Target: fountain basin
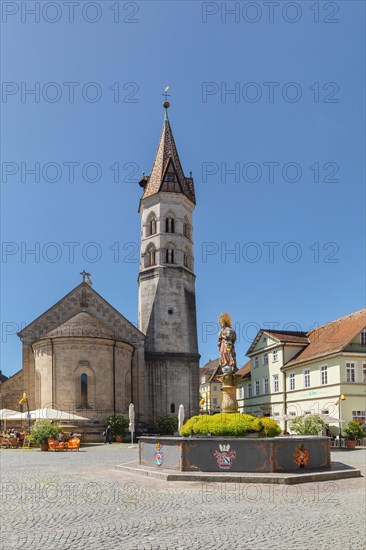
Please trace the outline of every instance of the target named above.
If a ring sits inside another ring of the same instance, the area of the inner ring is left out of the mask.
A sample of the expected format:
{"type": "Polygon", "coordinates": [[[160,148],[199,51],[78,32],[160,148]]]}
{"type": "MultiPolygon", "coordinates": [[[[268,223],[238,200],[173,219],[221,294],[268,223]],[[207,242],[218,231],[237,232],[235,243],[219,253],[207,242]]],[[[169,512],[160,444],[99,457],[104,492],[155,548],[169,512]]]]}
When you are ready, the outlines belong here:
{"type": "Polygon", "coordinates": [[[249,437],[228,437],[204,436],[183,438],[177,437],[144,436],[139,439],[139,464],[162,469],[185,471],[216,472],[292,472],[302,470],[316,470],[329,468],[331,463],[330,458],[330,441],[329,437],[311,436],[282,436],[271,438],[249,437]]]}

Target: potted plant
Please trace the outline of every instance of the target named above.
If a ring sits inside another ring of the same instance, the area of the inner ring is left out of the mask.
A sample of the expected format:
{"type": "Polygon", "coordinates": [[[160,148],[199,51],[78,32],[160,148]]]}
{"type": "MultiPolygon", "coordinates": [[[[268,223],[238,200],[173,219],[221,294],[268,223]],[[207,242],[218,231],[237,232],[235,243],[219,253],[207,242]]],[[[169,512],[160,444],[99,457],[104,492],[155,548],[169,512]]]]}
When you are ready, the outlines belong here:
{"type": "Polygon", "coordinates": [[[126,434],[129,424],[129,420],[125,416],[119,415],[111,415],[107,420],[107,424],[111,425],[112,432],[115,437],[116,442],[123,442],[123,438],[127,435],[126,434]]]}
{"type": "Polygon", "coordinates": [[[40,445],[41,451],[48,451],[48,438],[56,439],[60,432],[60,428],[59,424],[46,420],[37,420],[30,430],[31,441],[38,445],[40,445]]]}
{"type": "Polygon", "coordinates": [[[357,440],[358,440],[366,436],[366,432],[362,428],[360,424],[356,420],[352,420],[348,422],[347,428],[343,429],[346,434],[346,444],[347,448],[352,449],[356,447],[357,440]]]}

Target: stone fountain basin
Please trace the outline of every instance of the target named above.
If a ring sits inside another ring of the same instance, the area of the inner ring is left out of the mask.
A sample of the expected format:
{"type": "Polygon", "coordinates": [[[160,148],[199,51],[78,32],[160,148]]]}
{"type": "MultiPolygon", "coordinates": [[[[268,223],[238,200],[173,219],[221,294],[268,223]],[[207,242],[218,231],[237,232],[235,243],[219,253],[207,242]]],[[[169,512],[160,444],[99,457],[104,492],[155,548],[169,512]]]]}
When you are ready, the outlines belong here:
{"type": "Polygon", "coordinates": [[[325,469],[330,467],[330,441],[329,437],[313,436],[282,436],[271,438],[249,437],[218,437],[214,436],[170,437],[144,436],[139,439],[139,464],[162,469],[185,471],[216,472],[288,472],[325,469]]]}

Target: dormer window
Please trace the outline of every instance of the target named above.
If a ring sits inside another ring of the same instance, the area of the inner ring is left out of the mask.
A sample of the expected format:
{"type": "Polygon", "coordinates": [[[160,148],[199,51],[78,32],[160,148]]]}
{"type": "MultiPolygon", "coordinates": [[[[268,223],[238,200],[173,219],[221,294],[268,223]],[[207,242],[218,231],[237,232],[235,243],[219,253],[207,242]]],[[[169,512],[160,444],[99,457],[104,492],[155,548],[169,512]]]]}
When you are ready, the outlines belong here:
{"type": "Polygon", "coordinates": [[[175,174],[173,173],[167,173],[167,181],[170,182],[175,182],[175,174]]]}

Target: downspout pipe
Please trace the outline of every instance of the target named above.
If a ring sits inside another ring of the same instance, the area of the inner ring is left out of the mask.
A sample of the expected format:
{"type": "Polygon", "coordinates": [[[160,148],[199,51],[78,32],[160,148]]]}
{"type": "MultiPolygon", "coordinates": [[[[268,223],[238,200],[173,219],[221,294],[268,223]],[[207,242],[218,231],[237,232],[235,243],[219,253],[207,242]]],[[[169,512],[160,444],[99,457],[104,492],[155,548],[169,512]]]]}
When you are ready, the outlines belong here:
{"type": "Polygon", "coordinates": [[[51,394],[52,398],[52,408],[55,408],[55,378],[54,359],[54,343],[52,337],[51,340],[51,370],[52,390],[51,394]]]}
{"type": "MultiPolygon", "coordinates": [[[[287,372],[283,371],[283,406],[284,410],[283,414],[287,416],[287,396],[286,377],[286,373],[287,372]]],[[[283,367],[285,364],[285,360],[284,362],[285,356],[285,343],[283,346],[283,367]]],[[[288,432],[287,431],[287,420],[285,420],[285,426],[284,431],[288,432]]]]}
{"type": "Polygon", "coordinates": [[[112,367],[113,385],[113,413],[116,414],[116,378],[115,359],[115,354],[116,344],[116,340],[114,340],[113,347],[112,367]]]}

